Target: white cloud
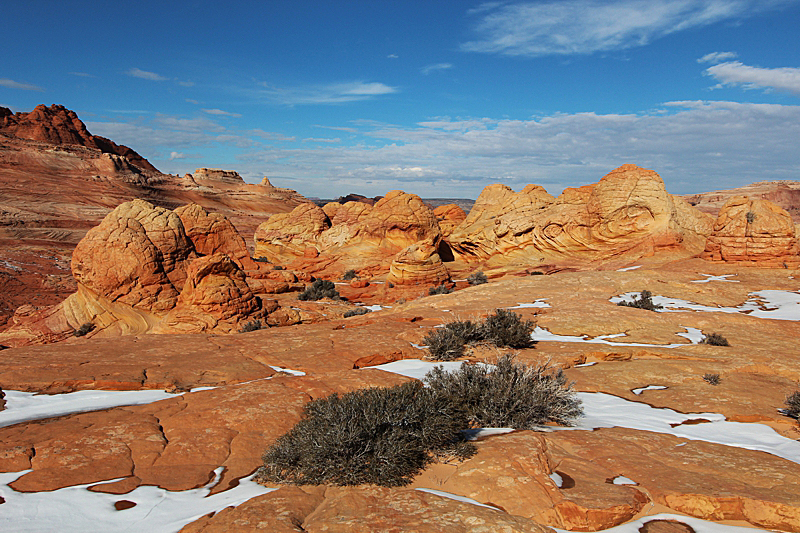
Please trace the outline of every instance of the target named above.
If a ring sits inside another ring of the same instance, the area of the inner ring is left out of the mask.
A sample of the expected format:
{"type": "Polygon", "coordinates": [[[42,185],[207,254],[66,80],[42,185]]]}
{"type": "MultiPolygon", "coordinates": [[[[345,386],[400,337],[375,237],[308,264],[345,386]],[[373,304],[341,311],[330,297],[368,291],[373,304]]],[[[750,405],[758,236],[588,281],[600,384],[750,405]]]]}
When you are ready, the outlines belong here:
{"type": "Polygon", "coordinates": [[[306,138],[301,141],[306,142],[310,142],[331,143],[337,143],[341,142],[341,138],[315,138],[311,137],[313,138],[306,138]]]}
{"type": "Polygon", "coordinates": [[[204,117],[188,119],[180,117],[157,113],[153,121],[156,125],[174,130],[192,132],[220,132],[225,130],[224,127],[204,117]]]}
{"type": "Polygon", "coordinates": [[[323,125],[315,124],[314,127],[328,129],[332,130],[343,131],[351,133],[356,133],[360,131],[355,128],[349,127],[325,126],[323,125]]]}
{"type": "Polygon", "coordinates": [[[189,98],[185,99],[186,102],[192,104],[199,105],[200,103],[200,102],[194,99],[187,99],[189,98]]]}
{"type": "Polygon", "coordinates": [[[75,76],[91,78],[95,78],[97,77],[93,75],[88,73],[82,72],[70,72],[68,73],[75,76]]]}
{"type": "Polygon", "coordinates": [[[529,2],[509,4],[491,3],[481,6],[482,17],[475,29],[479,39],[461,44],[461,50],[467,51],[533,57],[548,55],[587,54],[600,51],[618,50],[645,45],[654,40],[672,33],[728,20],[745,18],[761,11],[795,3],[796,0],[565,0],[533,3],[529,2]]]}
{"type": "Polygon", "coordinates": [[[243,115],[236,113],[228,112],[220,109],[202,109],[200,110],[208,114],[222,116],[227,116],[239,118],[243,115]]]}
{"type": "Polygon", "coordinates": [[[722,85],[741,86],[747,89],[774,89],[791,92],[800,95],[800,68],[789,67],[777,68],[764,68],[745,65],[738,61],[734,61],[713,65],[706,69],[704,73],[716,79],[722,85]]]}
{"type": "Polygon", "coordinates": [[[696,61],[699,63],[710,63],[715,64],[729,60],[737,57],[737,52],[712,52],[703,56],[696,61]]]}
{"type": "Polygon", "coordinates": [[[129,76],[148,80],[153,81],[165,81],[169,79],[156,73],[142,70],[138,68],[131,68],[125,73],[129,76]]]}
{"type": "Polygon", "coordinates": [[[377,82],[352,81],[348,82],[314,86],[302,87],[279,88],[265,83],[260,84],[264,88],[258,91],[257,95],[277,103],[288,105],[328,104],[338,104],[371,99],[378,96],[396,93],[399,89],[377,82]]]}
{"type": "Polygon", "coordinates": [[[181,159],[185,159],[188,157],[187,154],[173,151],[174,152],[170,152],[169,160],[172,161],[172,160],[181,159]]]}
{"type": "Polygon", "coordinates": [[[178,84],[185,87],[192,87],[196,84],[194,82],[190,81],[178,81],[178,84]]]}
{"type": "Polygon", "coordinates": [[[387,55],[387,58],[394,59],[394,58],[398,58],[399,56],[396,54],[391,54],[387,55]]]}
{"type": "Polygon", "coordinates": [[[0,86],[15,89],[35,91],[43,92],[44,89],[36,85],[18,82],[10,79],[4,78],[0,78],[0,86]]]}
{"type": "Polygon", "coordinates": [[[434,64],[426,66],[420,69],[420,73],[427,75],[434,71],[451,69],[454,66],[450,63],[437,63],[439,64],[434,64]]]}
{"type": "Polygon", "coordinates": [[[268,140],[287,141],[295,141],[297,137],[291,136],[287,136],[283,134],[279,133],[272,132],[268,132],[261,129],[254,129],[249,131],[250,133],[257,136],[268,140]]]}

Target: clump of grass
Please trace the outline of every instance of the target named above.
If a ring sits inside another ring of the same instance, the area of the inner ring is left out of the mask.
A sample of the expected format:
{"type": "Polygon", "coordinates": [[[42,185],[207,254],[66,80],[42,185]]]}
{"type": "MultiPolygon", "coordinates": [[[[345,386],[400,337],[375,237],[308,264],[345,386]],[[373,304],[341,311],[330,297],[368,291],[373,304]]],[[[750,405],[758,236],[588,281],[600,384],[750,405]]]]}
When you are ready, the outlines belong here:
{"type": "Polygon", "coordinates": [[[720,334],[716,333],[712,333],[705,336],[700,342],[700,344],[706,344],[716,346],[730,346],[728,340],[720,334]]]}
{"type": "Polygon", "coordinates": [[[787,407],[784,411],[785,415],[796,419],[800,418],[800,390],[794,392],[786,398],[785,403],[787,407]]]}
{"type": "Polygon", "coordinates": [[[355,279],[359,277],[354,269],[349,269],[342,275],[341,280],[344,281],[350,281],[355,279]]]}
{"type": "Polygon", "coordinates": [[[754,212],[750,211],[746,213],[746,221],[751,224],[752,224],[756,218],[756,214],[754,212]]]}
{"type": "Polygon", "coordinates": [[[96,326],[92,322],[88,322],[81,325],[78,329],[74,330],[73,335],[76,337],[81,337],[86,335],[95,329],[96,326]]]}
{"type": "Polygon", "coordinates": [[[317,279],[311,285],[298,295],[298,299],[302,301],[315,301],[324,298],[329,298],[335,300],[339,300],[341,298],[333,282],[327,280],[317,279]]]}
{"type": "Polygon", "coordinates": [[[348,318],[354,316],[358,316],[366,314],[371,312],[371,310],[364,307],[357,307],[357,308],[346,311],[343,315],[344,318],[348,318]]]}
{"type": "Polygon", "coordinates": [[[663,306],[656,304],[652,301],[652,293],[648,290],[643,290],[639,298],[634,298],[633,302],[621,301],[616,305],[649,310],[654,311],[661,310],[663,306]]]}
{"type": "Polygon", "coordinates": [[[466,407],[470,425],[474,427],[511,427],[519,429],[531,429],[549,422],[570,426],[583,414],[581,403],[573,389],[573,383],[568,383],[561,369],[553,369],[546,363],[528,366],[514,362],[514,355],[503,355],[493,369],[487,365],[474,365],[463,363],[457,371],[447,372],[440,365],[429,372],[424,379],[434,393],[445,398],[451,403],[466,407]]]}
{"type": "Polygon", "coordinates": [[[524,348],[533,345],[531,334],[536,324],[530,320],[522,320],[519,314],[506,310],[497,309],[494,314],[487,317],[483,323],[476,323],[468,320],[464,321],[459,320],[445,324],[444,327],[434,329],[423,338],[423,342],[428,346],[429,354],[432,359],[446,361],[453,360],[464,355],[467,344],[486,342],[499,346],[507,346],[515,348],[524,348]]]}
{"type": "Polygon", "coordinates": [[[452,450],[464,458],[476,453],[474,446],[465,442],[460,430],[467,428],[467,410],[416,381],[389,388],[369,388],[315,400],[306,405],[303,417],[289,432],[279,438],[263,456],[264,466],[258,472],[258,481],[303,484],[327,484],[346,485],[373,484],[385,486],[405,486],[434,459],[434,454],[452,450]]]}
{"type": "Polygon", "coordinates": [[[703,375],[703,380],[710,384],[715,386],[720,384],[721,383],[721,379],[719,374],[707,373],[703,375]]]}
{"type": "Polygon", "coordinates": [[[467,279],[468,283],[472,286],[488,283],[488,279],[484,272],[480,271],[476,271],[470,275],[467,279]]]}
{"type": "Polygon", "coordinates": [[[431,295],[448,294],[452,293],[452,289],[443,283],[438,286],[430,287],[428,292],[430,296],[431,295]]]}
{"type": "Polygon", "coordinates": [[[244,323],[238,332],[243,333],[250,332],[263,329],[264,327],[263,323],[259,320],[253,320],[244,323]]]}

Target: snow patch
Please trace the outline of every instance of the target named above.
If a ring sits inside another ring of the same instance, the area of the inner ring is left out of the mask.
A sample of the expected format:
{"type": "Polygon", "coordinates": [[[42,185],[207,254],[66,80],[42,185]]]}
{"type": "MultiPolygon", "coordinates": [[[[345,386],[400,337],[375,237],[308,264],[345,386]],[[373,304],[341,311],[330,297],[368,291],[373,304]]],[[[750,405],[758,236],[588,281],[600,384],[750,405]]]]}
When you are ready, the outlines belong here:
{"type": "MultiPolygon", "coordinates": [[[[677,343],[664,345],[660,344],[634,343],[628,343],[612,341],[609,340],[628,336],[626,333],[620,333],[596,336],[591,338],[587,335],[577,336],[562,335],[554,334],[544,328],[537,326],[531,334],[532,341],[591,343],[596,344],[605,344],[613,346],[629,346],[671,348],[686,347],[687,343],[677,343]]],[[[683,327],[687,332],[676,334],[689,340],[691,344],[696,344],[703,338],[702,334],[699,329],[683,327]]]]}
{"type": "Polygon", "coordinates": [[[635,270],[641,268],[642,265],[633,265],[635,266],[631,266],[623,268],[617,269],[618,272],[623,272],[635,270]]]}
{"type": "Polygon", "coordinates": [[[652,390],[664,390],[668,388],[668,387],[660,385],[648,385],[648,386],[640,388],[632,389],[631,392],[636,395],[641,395],[643,391],[652,390]]]}
{"type": "MultiPolygon", "coordinates": [[[[684,300],[657,295],[652,297],[654,304],[660,305],[665,308],[656,312],[675,312],[687,310],[706,312],[740,313],[761,318],[780,320],[800,321],[800,292],[777,290],[762,290],[749,293],[749,299],[737,307],[707,306],[684,300]]],[[[622,301],[631,302],[642,294],[637,292],[631,292],[610,298],[609,302],[618,303],[622,301]]]]}
{"type": "Polygon", "coordinates": [[[738,283],[738,280],[730,280],[725,278],[736,276],[736,274],[721,275],[699,274],[706,277],[706,279],[698,280],[692,280],[691,283],[707,283],[712,281],[727,282],[733,282],[738,283]]]}
{"type": "MultiPolygon", "coordinates": [[[[668,513],[660,513],[658,514],[645,516],[636,520],[617,526],[603,530],[598,531],[595,533],[638,533],[646,523],[657,520],[668,520],[680,522],[689,526],[697,533],[753,533],[758,530],[751,527],[743,527],[717,523],[692,517],[668,513]]],[[[569,530],[552,528],[559,533],[571,533],[569,530]]]]}
{"type": "Polygon", "coordinates": [[[626,477],[622,476],[615,476],[617,477],[613,478],[612,483],[616,485],[638,485],[638,483],[626,477]]]}
{"type": "Polygon", "coordinates": [[[277,366],[269,365],[270,367],[271,368],[277,372],[286,373],[295,376],[304,376],[307,374],[306,373],[302,371],[294,370],[277,366]]]}
{"type": "Polygon", "coordinates": [[[481,503],[473,499],[438,490],[425,488],[418,488],[415,490],[419,491],[433,494],[439,496],[458,501],[471,504],[480,506],[499,511],[504,512],[496,507],[489,505],[481,503]]]}
{"type": "Polygon", "coordinates": [[[508,307],[505,309],[512,309],[535,308],[549,308],[552,306],[543,300],[548,298],[542,298],[530,303],[518,303],[518,305],[512,307],[508,307]]]}
{"type": "Polygon", "coordinates": [[[562,488],[563,484],[563,480],[562,476],[555,472],[554,472],[549,475],[550,479],[551,478],[558,488],[562,488]]]}

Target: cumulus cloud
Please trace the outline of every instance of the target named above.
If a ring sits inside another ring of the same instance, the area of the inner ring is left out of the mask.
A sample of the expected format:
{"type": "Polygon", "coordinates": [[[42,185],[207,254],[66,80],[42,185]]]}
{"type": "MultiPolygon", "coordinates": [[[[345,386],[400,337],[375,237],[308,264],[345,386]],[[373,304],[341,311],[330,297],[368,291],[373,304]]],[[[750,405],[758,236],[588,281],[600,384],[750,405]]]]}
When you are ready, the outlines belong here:
{"type": "Polygon", "coordinates": [[[222,116],[228,116],[237,118],[241,118],[242,114],[229,112],[223,110],[214,108],[215,109],[202,109],[200,110],[208,114],[222,116]]]}
{"type": "Polygon", "coordinates": [[[697,63],[710,63],[715,64],[733,59],[737,57],[737,53],[733,52],[711,52],[697,59],[697,63]]]}
{"type": "Polygon", "coordinates": [[[482,16],[475,27],[478,39],[460,45],[463,51],[534,57],[549,55],[587,54],[600,51],[620,50],[645,45],[665,35],[722,21],[742,19],[764,10],[777,8],[797,0],[571,0],[552,1],[546,2],[527,2],[508,4],[496,2],[485,4],[474,14],[482,16]]]}
{"type": "Polygon", "coordinates": [[[375,97],[400,92],[397,88],[376,82],[352,81],[348,82],[302,87],[293,87],[285,88],[277,87],[264,83],[260,84],[263,88],[256,95],[277,103],[288,105],[337,104],[371,99],[375,97]]]}
{"type": "Polygon", "coordinates": [[[773,89],[789,92],[800,95],[800,68],[791,67],[775,68],[764,68],[745,65],[738,61],[720,63],[707,68],[703,73],[714,78],[723,86],[741,86],[746,89],[773,89]]]}
{"type": "Polygon", "coordinates": [[[169,79],[156,73],[142,70],[138,68],[131,68],[125,73],[130,76],[143,79],[153,81],[165,81],[169,79]]]}
{"type": "Polygon", "coordinates": [[[435,71],[451,69],[454,67],[451,63],[437,63],[439,64],[434,64],[426,66],[420,69],[421,73],[427,75],[435,71]]]}
{"type": "Polygon", "coordinates": [[[34,91],[39,91],[43,93],[44,89],[38,86],[31,84],[19,82],[10,79],[4,78],[0,78],[0,86],[15,89],[34,91]]]}
{"type": "Polygon", "coordinates": [[[188,155],[184,153],[172,151],[170,154],[169,159],[170,161],[178,159],[185,159],[189,156],[188,155]]]}

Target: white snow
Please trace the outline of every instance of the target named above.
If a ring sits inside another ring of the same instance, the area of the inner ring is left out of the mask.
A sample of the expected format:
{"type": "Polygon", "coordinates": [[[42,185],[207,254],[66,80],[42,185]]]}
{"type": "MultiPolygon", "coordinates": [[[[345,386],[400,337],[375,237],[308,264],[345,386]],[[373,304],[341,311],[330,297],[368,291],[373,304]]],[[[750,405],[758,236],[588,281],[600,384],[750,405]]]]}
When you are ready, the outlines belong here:
{"type": "MultiPolygon", "coordinates": [[[[643,526],[648,522],[656,520],[672,520],[684,523],[692,528],[697,533],[752,533],[759,530],[748,527],[743,527],[717,523],[687,516],[668,513],[662,513],[654,515],[649,515],[624,524],[596,532],[597,533],[638,533],[643,526]]],[[[572,533],[568,530],[552,528],[559,533],[572,533]]]]}
{"type": "Polygon", "coordinates": [[[278,489],[265,487],[252,481],[252,476],[240,480],[238,486],[213,495],[209,495],[212,487],[219,481],[223,467],[216,470],[216,478],[204,487],[186,491],[172,492],[153,486],[141,486],[126,494],[116,495],[88,491],[87,487],[99,484],[95,483],[72,486],[48,492],[23,493],[14,491],[7,485],[31,470],[12,473],[0,473],[0,494],[5,500],[0,511],[0,530],[24,533],[61,532],[89,533],[122,532],[175,533],[187,524],[209,513],[240,504],[255,497],[278,489]],[[136,503],[134,507],[119,511],[115,510],[114,503],[122,499],[136,503]]]}
{"type": "MultiPolygon", "coordinates": [[[[627,333],[621,333],[602,335],[591,338],[587,335],[577,336],[562,335],[554,334],[544,328],[536,326],[531,336],[534,341],[565,342],[605,344],[613,346],[633,346],[648,347],[671,348],[686,347],[687,343],[677,343],[664,345],[660,344],[632,343],[617,342],[608,340],[617,338],[626,337],[627,333]]],[[[703,337],[702,332],[698,329],[681,326],[687,331],[683,333],[676,333],[676,335],[681,336],[688,339],[691,344],[697,344],[703,337]]]]}
{"type": "MultiPolygon", "coordinates": [[[[417,359],[405,359],[366,368],[378,369],[421,380],[431,370],[435,367],[440,366],[446,371],[450,372],[458,370],[462,366],[463,361],[441,362],[425,361],[417,359]]],[[[477,363],[482,365],[485,363],[477,363]]]]}
{"type": "Polygon", "coordinates": [[[596,360],[595,362],[591,362],[574,365],[575,368],[584,367],[588,367],[593,366],[597,364],[596,360]]]}
{"type": "Polygon", "coordinates": [[[285,373],[295,376],[304,376],[307,374],[306,373],[302,371],[294,370],[277,366],[269,365],[272,369],[278,372],[285,373]]]}
{"type": "Polygon", "coordinates": [[[511,433],[517,430],[513,428],[476,428],[474,429],[462,430],[462,433],[466,436],[467,440],[476,440],[480,438],[495,435],[511,433]]]}
{"type": "Polygon", "coordinates": [[[643,391],[652,390],[663,390],[668,388],[668,387],[660,385],[650,385],[640,388],[632,389],[633,394],[637,395],[641,395],[643,391]]]}
{"type": "Polygon", "coordinates": [[[518,305],[512,307],[508,307],[505,309],[512,309],[535,308],[548,308],[552,307],[545,301],[548,298],[540,298],[531,303],[518,303],[518,305]]]}
{"type": "Polygon", "coordinates": [[[559,489],[563,486],[563,479],[558,473],[554,472],[549,475],[549,476],[554,482],[559,489]]]}
{"type": "MultiPolygon", "coordinates": [[[[708,306],[679,299],[656,295],[652,299],[654,303],[666,308],[657,312],[671,312],[682,311],[686,309],[705,312],[741,313],[760,318],[783,320],[800,321],[800,292],[777,290],[763,290],[750,293],[748,300],[736,307],[708,306]]],[[[631,292],[610,298],[609,302],[616,303],[623,301],[631,302],[641,294],[637,292],[631,292]]]]}
{"type": "Polygon", "coordinates": [[[462,502],[480,506],[499,511],[503,512],[496,507],[489,505],[481,503],[473,499],[438,490],[434,489],[424,488],[417,488],[416,490],[429,493],[454,500],[462,502]]]}
{"type": "Polygon", "coordinates": [[[736,276],[736,274],[719,275],[699,274],[706,277],[706,279],[698,280],[692,280],[691,283],[707,283],[712,281],[727,282],[733,282],[738,283],[738,280],[730,280],[725,278],[736,276]]]}
{"type": "Polygon", "coordinates": [[[638,483],[626,477],[622,476],[616,476],[612,481],[613,484],[618,485],[637,485],[638,483]]]}
{"type": "Polygon", "coordinates": [[[5,391],[6,409],[0,412],[0,428],[22,422],[61,416],[73,413],[93,411],[121,406],[146,404],[181,395],[166,392],[162,390],[117,391],[87,390],[61,394],[49,395],[7,390],[5,391]]]}
{"type": "Polygon", "coordinates": [[[618,272],[622,272],[635,270],[641,268],[641,265],[634,265],[636,266],[631,266],[623,268],[617,269],[618,272]]]}

